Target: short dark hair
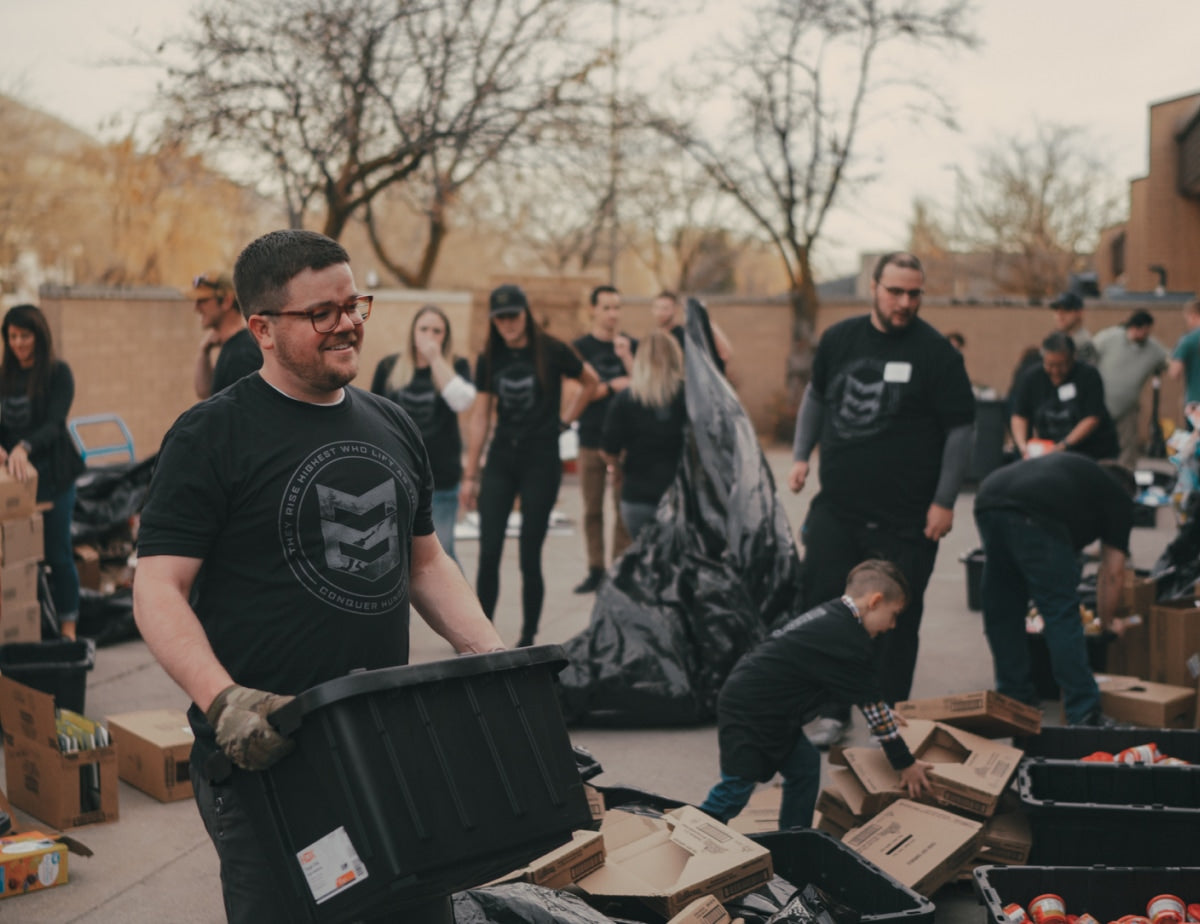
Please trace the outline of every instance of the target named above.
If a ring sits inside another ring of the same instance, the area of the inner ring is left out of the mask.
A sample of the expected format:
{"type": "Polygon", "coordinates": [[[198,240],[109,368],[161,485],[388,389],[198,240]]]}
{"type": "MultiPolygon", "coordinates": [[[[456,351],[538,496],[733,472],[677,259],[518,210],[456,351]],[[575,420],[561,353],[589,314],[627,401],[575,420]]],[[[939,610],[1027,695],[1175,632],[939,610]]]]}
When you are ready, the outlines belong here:
{"type": "Polygon", "coordinates": [[[1127,467],[1114,460],[1102,460],[1098,463],[1108,476],[1114,480],[1131,499],[1137,495],[1138,489],[1136,479],[1132,471],[1127,467]]]}
{"type": "Polygon", "coordinates": [[[1065,353],[1074,358],[1076,348],[1075,343],[1069,334],[1059,331],[1054,331],[1045,337],[1041,345],[1042,353],[1065,353]]]}
{"type": "Polygon", "coordinates": [[[854,567],[848,574],[845,587],[846,595],[853,597],[877,591],[882,593],[886,601],[907,603],[911,598],[908,583],[900,569],[892,562],[881,559],[867,559],[854,567]]]}
{"type": "Polygon", "coordinates": [[[919,271],[924,275],[923,267],[919,259],[911,253],[903,251],[895,251],[883,254],[877,262],[873,271],[873,280],[878,283],[886,266],[891,265],[919,271]]]}
{"type": "Polygon", "coordinates": [[[663,289],[654,298],[661,298],[670,300],[673,303],[678,303],[678,296],[673,290],[663,289]]]}
{"type": "Polygon", "coordinates": [[[604,293],[620,294],[618,290],[615,286],[605,284],[594,287],[591,291],[589,298],[589,302],[592,307],[596,306],[600,295],[604,293]]]}
{"type": "Polygon", "coordinates": [[[306,269],[318,271],[337,264],[351,262],[348,253],[338,242],[320,233],[298,229],[285,229],[267,233],[248,244],[238,257],[234,269],[234,286],[243,315],[247,318],[256,313],[279,310],[287,303],[287,287],[291,280],[306,269]]]}
{"type": "Polygon", "coordinates": [[[1143,309],[1140,309],[1133,312],[1123,325],[1127,328],[1136,327],[1144,327],[1153,326],[1154,322],[1154,318],[1151,313],[1143,309]]]}

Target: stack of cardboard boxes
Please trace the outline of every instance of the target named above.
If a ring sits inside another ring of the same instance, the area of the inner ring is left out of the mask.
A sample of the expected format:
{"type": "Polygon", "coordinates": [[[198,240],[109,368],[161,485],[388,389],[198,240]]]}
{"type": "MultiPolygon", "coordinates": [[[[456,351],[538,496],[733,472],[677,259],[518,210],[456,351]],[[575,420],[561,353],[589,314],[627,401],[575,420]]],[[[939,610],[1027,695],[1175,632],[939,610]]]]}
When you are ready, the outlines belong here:
{"type": "Polygon", "coordinates": [[[41,641],[41,617],[38,599],[38,567],[44,551],[42,515],[36,511],[36,478],[26,483],[16,482],[0,467],[0,644],[41,641]]]}

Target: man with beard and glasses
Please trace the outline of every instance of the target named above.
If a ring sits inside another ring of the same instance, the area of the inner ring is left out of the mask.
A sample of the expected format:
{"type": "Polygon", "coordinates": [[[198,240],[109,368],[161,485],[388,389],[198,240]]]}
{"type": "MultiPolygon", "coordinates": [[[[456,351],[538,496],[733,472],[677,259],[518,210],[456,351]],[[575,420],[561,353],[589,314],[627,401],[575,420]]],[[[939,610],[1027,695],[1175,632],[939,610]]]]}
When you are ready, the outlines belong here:
{"type": "MultiPolygon", "coordinates": [[[[851,569],[864,559],[879,558],[896,564],[912,592],[892,631],[875,641],[883,698],[891,704],[909,697],[916,662],[924,593],[934,565],[939,540],[952,529],[954,502],[970,460],[975,403],[961,354],[934,328],[918,317],[925,274],[918,259],[910,253],[894,252],[880,257],[872,277],[873,309],[869,315],[848,319],[827,329],[817,347],[811,380],[799,408],[789,488],[798,493],[807,481],[811,452],[821,446],[820,490],[811,505],[801,535],[805,548],[804,606],[809,609],[840,594],[851,569]]],[[[848,706],[825,708],[808,739],[819,747],[840,741],[850,720],[848,706]]]]}
{"type": "Polygon", "coordinates": [[[286,755],[293,744],[273,728],[267,717],[302,691],[360,669],[381,669],[408,663],[410,606],[460,653],[500,650],[502,643],[457,566],[436,539],[432,515],[433,476],[418,428],[397,404],[348,385],[355,378],[372,296],[358,294],[346,251],[336,241],[310,231],[288,230],[269,233],[248,245],[237,261],[233,279],[242,310],[263,355],[263,367],[182,414],[164,439],[141,520],[134,597],[135,620],[151,652],[193,701],[188,717],[196,736],[189,767],[196,802],[219,857],[226,914],[229,922],[285,922],[262,833],[237,797],[237,775],[262,771],[286,755]],[[218,771],[218,751],[235,765],[231,778],[218,771]]]}

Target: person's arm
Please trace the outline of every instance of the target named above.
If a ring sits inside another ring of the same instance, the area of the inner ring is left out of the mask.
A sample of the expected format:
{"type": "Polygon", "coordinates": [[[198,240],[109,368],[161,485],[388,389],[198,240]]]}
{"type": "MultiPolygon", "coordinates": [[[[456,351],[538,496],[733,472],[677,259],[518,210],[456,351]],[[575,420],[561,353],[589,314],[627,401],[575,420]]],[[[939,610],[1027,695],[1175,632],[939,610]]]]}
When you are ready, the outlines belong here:
{"type": "Polygon", "coordinates": [[[953,508],[970,463],[974,434],[973,424],[964,424],[953,428],[948,432],[943,450],[939,479],[932,504],[927,512],[925,535],[932,541],[938,541],[951,530],[953,523],[953,508]]]}
{"type": "Polygon", "coordinates": [[[1020,414],[1013,414],[1010,419],[1010,431],[1012,435],[1015,447],[1022,458],[1026,457],[1028,441],[1030,437],[1029,420],[1020,414]]]}
{"type": "Polygon", "coordinates": [[[614,339],[614,352],[621,361],[625,371],[625,376],[619,377],[625,381],[617,390],[628,387],[628,377],[632,373],[633,359],[633,343],[629,337],[623,334],[618,334],[614,339]]]}
{"type": "Polygon", "coordinates": [[[422,618],[438,635],[447,640],[458,653],[482,653],[505,649],[504,645],[494,626],[484,615],[478,599],[465,579],[460,568],[445,552],[434,534],[414,536],[412,541],[410,591],[412,604],[422,618]]]}
{"type": "Polygon", "coordinates": [[[625,417],[623,403],[628,398],[619,398],[611,403],[607,409],[602,429],[600,454],[608,466],[619,465],[621,453],[626,443],[625,428],[625,417]]]}
{"type": "Polygon", "coordinates": [[[476,386],[452,367],[440,353],[430,360],[431,376],[440,395],[450,408],[458,414],[470,408],[474,402],[477,394],[476,386]]]}
{"type": "Polygon", "coordinates": [[[1174,381],[1182,380],[1184,375],[1184,364],[1180,359],[1173,358],[1168,361],[1166,373],[1169,378],[1174,381]]]}
{"type": "Polygon", "coordinates": [[[1093,433],[1101,423],[1101,418],[1097,416],[1089,416],[1080,420],[1064,438],[1056,444],[1055,449],[1059,451],[1071,450],[1093,433]]]}
{"type": "Polygon", "coordinates": [[[824,402],[816,393],[810,383],[805,390],[797,416],[793,449],[793,465],[788,478],[789,487],[793,493],[798,493],[805,485],[809,469],[809,456],[819,441],[824,417],[824,402]]]}
{"type": "Polygon", "coordinates": [[[601,383],[597,374],[590,364],[584,362],[578,379],[582,386],[577,392],[562,418],[562,423],[568,425],[577,420],[585,407],[594,400],[597,390],[601,383]]]}
{"type": "Polygon", "coordinates": [[[202,400],[212,396],[212,383],[214,367],[213,358],[213,351],[219,349],[221,345],[220,341],[215,331],[208,330],[199,346],[194,367],[193,382],[196,395],[202,400]]]}
{"type": "Polygon", "coordinates": [[[489,429],[496,398],[491,393],[483,392],[474,404],[467,426],[467,449],[460,491],[460,501],[465,511],[474,511],[478,493],[482,451],[489,429]]]}
{"type": "Polygon", "coordinates": [[[1123,634],[1124,622],[1115,616],[1120,604],[1127,556],[1121,549],[1102,543],[1099,569],[1097,575],[1097,615],[1103,628],[1118,635],[1123,634]]]}
{"type": "Polygon", "coordinates": [[[892,767],[900,774],[901,782],[910,797],[918,798],[932,789],[927,775],[931,764],[915,759],[899,732],[899,724],[891,709],[884,701],[859,704],[859,708],[866,719],[871,734],[879,743],[892,767]]]}
{"type": "Polygon", "coordinates": [[[58,362],[54,367],[46,399],[45,412],[32,431],[9,450],[5,463],[11,475],[18,481],[25,482],[35,474],[36,469],[30,458],[49,450],[57,443],[66,429],[67,418],[74,398],[74,380],[70,369],[64,362],[58,362]]]}

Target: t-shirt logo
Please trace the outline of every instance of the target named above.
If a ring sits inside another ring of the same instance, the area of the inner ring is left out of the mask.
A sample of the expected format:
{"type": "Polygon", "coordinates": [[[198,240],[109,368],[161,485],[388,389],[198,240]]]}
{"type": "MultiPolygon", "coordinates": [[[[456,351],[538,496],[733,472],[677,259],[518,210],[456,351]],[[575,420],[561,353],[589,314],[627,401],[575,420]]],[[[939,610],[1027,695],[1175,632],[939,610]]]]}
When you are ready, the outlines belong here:
{"type": "Polygon", "coordinates": [[[501,377],[497,387],[497,395],[501,412],[512,422],[523,420],[533,409],[536,399],[537,379],[531,368],[526,375],[517,376],[510,373],[501,377]]]}
{"type": "Polygon", "coordinates": [[[423,434],[428,435],[433,429],[436,419],[437,403],[439,396],[433,390],[418,391],[414,389],[406,389],[397,393],[396,400],[406,411],[423,434]]]}
{"type": "Polygon", "coordinates": [[[885,365],[878,360],[862,359],[851,363],[833,379],[827,395],[827,404],[832,410],[832,425],[837,436],[842,439],[859,439],[876,435],[887,426],[899,393],[898,386],[889,387],[884,374],[885,365]]]}
{"type": "Polygon", "coordinates": [[[325,543],[325,556],[328,567],[334,570],[357,575],[369,580],[375,580],[399,564],[396,488],[390,479],[358,497],[350,495],[336,489],[318,484],[316,488],[321,518],[321,528],[325,543]]]}

